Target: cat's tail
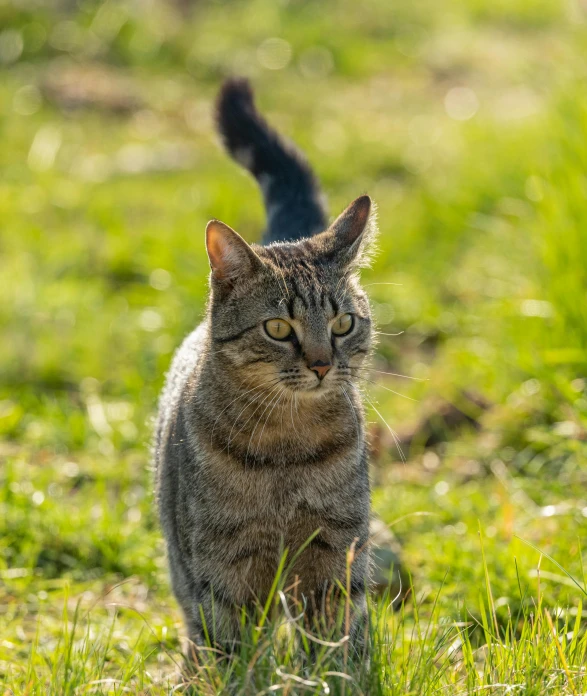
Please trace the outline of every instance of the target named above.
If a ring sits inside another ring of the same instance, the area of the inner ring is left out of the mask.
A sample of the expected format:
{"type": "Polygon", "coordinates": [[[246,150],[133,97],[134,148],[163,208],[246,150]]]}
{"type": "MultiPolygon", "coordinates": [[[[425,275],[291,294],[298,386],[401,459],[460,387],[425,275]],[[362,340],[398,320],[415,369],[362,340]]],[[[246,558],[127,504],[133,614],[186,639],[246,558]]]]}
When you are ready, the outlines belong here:
{"type": "Polygon", "coordinates": [[[327,216],[325,202],[317,180],[304,156],[290,143],[286,141],[271,127],[255,107],[252,89],[247,79],[233,78],[225,81],[219,94],[216,109],[216,121],[218,130],[227,149],[234,159],[251,172],[258,182],[263,194],[267,213],[267,226],[262,242],[266,244],[277,241],[294,241],[323,231],[327,226],[327,216]]]}

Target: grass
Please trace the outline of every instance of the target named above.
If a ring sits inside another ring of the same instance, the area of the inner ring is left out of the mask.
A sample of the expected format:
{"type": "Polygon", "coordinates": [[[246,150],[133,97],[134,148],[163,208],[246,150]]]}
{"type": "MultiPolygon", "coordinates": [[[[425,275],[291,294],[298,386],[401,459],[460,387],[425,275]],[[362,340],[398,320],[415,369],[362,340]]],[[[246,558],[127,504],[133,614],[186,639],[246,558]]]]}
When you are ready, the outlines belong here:
{"type": "Polygon", "coordinates": [[[420,2],[374,0],[276,3],[268,0],[184,3],[153,1],[148,6],[130,3],[0,3],[0,288],[0,684],[5,694],[168,693],[175,689],[183,628],[167,579],[161,539],[152,504],[148,449],[154,405],[173,351],[203,312],[208,267],[202,238],[206,220],[218,216],[254,241],[264,220],[256,186],[220,152],[211,129],[212,100],[223,76],[237,70],[253,77],[263,110],[305,149],[324,183],[333,215],[365,190],[378,202],[381,231],[380,254],[364,277],[381,330],[369,408],[374,508],[398,536],[413,585],[412,600],[393,613],[386,598],[372,598],[371,664],[344,663],[344,644],[322,652],[304,669],[275,618],[246,634],[235,660],[211,659],[196,674],[196,693],[541,694],[585,693],[584,539],[587,531],[587,314],[587,280],[585,11],[580,4],[537,0],[420,2]],[[407,441],[405,465],[378,413],[407,441]],[[383,374],[393,372],[423,379],[408,380],[383,374]]]}

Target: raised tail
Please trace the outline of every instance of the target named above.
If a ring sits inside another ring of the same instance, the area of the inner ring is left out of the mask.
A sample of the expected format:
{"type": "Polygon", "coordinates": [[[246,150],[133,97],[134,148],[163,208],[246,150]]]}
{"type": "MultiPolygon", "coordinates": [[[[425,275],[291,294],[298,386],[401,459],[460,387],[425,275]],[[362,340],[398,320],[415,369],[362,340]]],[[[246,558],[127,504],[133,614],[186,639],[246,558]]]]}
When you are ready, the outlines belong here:
{"type": "Polygon", "coordinates": [[[216,118],[217,127],[227,149],[234,159],[251,172],[258,182],[263,194],[267,215],[267,226],[263,238],[263,244],[279,241],[294,241],[323,231],[327,226],[327,216],[324,200],[317,180],[304,156],[290,143],[286,141],[272,128],[256,109],[250,84],[247,79],[236,78],[225,81],[217,99],[216,118]]]}

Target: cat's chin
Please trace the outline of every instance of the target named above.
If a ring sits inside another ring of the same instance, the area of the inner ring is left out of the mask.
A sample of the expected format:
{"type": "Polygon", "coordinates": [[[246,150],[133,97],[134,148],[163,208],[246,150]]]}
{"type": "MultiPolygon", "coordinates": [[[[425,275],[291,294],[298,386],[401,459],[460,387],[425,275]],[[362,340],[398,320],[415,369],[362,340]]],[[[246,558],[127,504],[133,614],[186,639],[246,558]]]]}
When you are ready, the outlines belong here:
{"type": "Polygon", "coordinates": [[[301,397],[311,399],[313,400],[322,398],[328,396],[332,396],[337,391],[335,383],[318,382],[318,383],[296,390],[295,393],[300,395],[301,397]]]}

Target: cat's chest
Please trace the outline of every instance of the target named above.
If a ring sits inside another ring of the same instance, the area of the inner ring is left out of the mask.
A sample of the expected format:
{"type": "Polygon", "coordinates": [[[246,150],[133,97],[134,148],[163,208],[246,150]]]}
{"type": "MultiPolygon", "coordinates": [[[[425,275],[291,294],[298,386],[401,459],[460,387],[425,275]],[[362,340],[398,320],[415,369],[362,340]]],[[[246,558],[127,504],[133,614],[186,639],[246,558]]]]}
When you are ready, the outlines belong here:
{"type": "Polygon", "coordinates": [[[274,523],[279,526],[307,513],[309,509],[317,511],[326,510],[335,505],[348,493],[348,487],[352,485],[356,466],[351,452],[330,462],[312,467],[300,467],[296,466],[258,470],[233,469],[225,473],[221,480],[216,479],[213,489],[217,504],[241,519],[273,519],[274,523]]]}

